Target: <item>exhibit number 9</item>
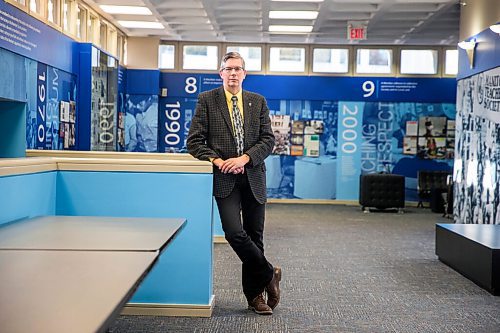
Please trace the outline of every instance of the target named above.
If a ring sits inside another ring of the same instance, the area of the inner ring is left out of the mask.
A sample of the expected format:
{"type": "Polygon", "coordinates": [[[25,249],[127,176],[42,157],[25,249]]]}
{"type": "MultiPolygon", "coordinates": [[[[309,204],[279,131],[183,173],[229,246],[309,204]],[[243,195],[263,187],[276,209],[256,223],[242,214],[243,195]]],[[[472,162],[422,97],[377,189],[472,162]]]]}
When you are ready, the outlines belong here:
{"type": "Polygon", "coordinates": [[[365,93],[364,95],[363,93],[363,97],[368,97],[372,96],[375,90],[375,84],[372,82],[374,81],[366,81],[362,83],[362,88],[365,93]]]}

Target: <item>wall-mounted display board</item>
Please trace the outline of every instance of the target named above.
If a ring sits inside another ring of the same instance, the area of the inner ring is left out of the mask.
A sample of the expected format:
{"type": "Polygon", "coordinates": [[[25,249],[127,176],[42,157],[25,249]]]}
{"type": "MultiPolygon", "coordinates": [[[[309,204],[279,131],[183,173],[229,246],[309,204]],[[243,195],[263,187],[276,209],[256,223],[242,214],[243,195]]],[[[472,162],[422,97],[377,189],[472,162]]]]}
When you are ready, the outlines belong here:
{"type": "Polygon", "coordinates": [[[135,95],[127,94],[125,98],[124,136],[124,143],[125,151],[130,152],[158,152],[158,95],[135,95]]]}
{"type": "MultiPolygon", "coordinates": [[[[158,152],[159,132],[158,124],[159,114],[159,98],[158,94],[159,88],[159,70],[139,70],[130,69],[126,71],[127,81],[125,94],[120,91],[119,95],[123,101],[123,106],[120,112],[123,112],[123,150],[129,152],[158,152]]],[[[169,130],[175,130],[175,128],[169,128],[169,130]]],[[[177,115],[174,110],[173,116],[177,115]]]]}
{"type": "Polygon", "coordinates": [[[483,223],[487,224],[500,223],[500,71],[500,67],[496,67],[458,82],[457,101],[456,146],[456,154],[457,158],[454,167],[455,195],[454,202],[455,221],[462,223],[483,223]]]}
{"type": "Polygon", "coordinates": [[[290,121],[290,116],[286,115],[271,115],[271,124],[273,132],[275,136],[275,146],[273,150],[273,154],[284,155],[301,156],[318,157],[320,153],[320,136],[324,130],[323,120],[313,119],[315,120],[298,120],[290,121]]]}
{"type": "Polygon", "coordinates": [[[27,94],[28,98],[27,105],[28,109],[27,114],[27,149],[61,150],[66,149],[75,149],[76,137],[76,125],[79,120],[77,115],[76,106],[76,77],[53,67],[40,63],[30,62],[29,73],[30,71],[30,78],[27,82],[27,94]]]}
{"type": "Polygon", "coordinates": [[[406,133],[403,142],[403,153],[409,155],[416,155],[421,158],[434,159],[453,159],[454,151],[455,121],[446,117],[438,117],[427,116],[420,117],[418,121],[412,120],[406,122],[406,133]]]}

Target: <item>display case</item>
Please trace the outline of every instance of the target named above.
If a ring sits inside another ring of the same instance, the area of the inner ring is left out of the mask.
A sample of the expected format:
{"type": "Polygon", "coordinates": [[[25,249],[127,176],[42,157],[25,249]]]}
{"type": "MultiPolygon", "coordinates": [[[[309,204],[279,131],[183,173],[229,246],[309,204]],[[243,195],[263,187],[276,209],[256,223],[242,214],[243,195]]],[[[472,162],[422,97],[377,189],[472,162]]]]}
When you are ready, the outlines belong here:
{"type": "Polygon", "coordinates": [[[117,111],[118,89],[118,60],[91,44],[80,44],[79,56],[80,76],[79,80],[80,102],[80,114],[83,121],[79,123],[79,134],[81,139],[78,144],[79,150],[106,151],[115,151],[117,146],[117,134],[118,120],[117,111]]]}

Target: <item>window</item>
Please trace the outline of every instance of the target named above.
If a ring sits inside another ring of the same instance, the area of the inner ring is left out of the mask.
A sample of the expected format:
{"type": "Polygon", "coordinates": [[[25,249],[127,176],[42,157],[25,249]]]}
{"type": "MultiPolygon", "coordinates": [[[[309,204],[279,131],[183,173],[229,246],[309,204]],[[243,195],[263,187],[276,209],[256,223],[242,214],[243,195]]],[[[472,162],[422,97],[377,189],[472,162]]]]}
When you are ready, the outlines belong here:
{"type": "Polygon", "coordinates": [[[349,50],[347,49],[316,48],[315,48],[313,52],[313,72],[336,73],[347,73],[348,71],[349,50]]]}
{"type": "Polygon", "coordinates": [[[356,69],[356,73],[385,73],[390,74],[392,71],[392,50],[388,49],[357,49],[356,69]]]}
{"type": "Polygon", "coordinates": [[[117,31],[110,26],[108,26],[107,43],[107,49],[111,54],[116,55],[117,53],[117,31]]]}
{"type": "Polygon", "coordinates": [[[457,75],[458,71],[458,50],[454,49],[455,50],[446,50],[445,53],[445,75],[457,75]]]}
{"type": "Polygon", "coordinates": [[[125,39],[123,35],[119,33],[118,32],[117,41],[117,58],[122,62],[120,63],[124,63],[124,47],[125,39]]]}
{"type": "Polygon", "coordinates": [[[262,71],[262,48],[257,46],[250,47],[248,46],[228,46],[226,52],[237,52],[244,58],[245,62],[245,69],[248,71],[262,71]]]}
{"type": "Polygon", "coordinates": [[[26,5],[26,0],[11,0],[14,2],[19,4],[20,6],[25,7],[26,5]]]}
{"type": "Polygon", "coordinates": [[[61,1],[59,0],[48,0],[47,5],[47,20],[57,25],[61,24],[60,23],[60,7],[61,1]]]}
{"type": "Polygon", "coordinates": [[[30,0],[29,2],[29,6],[30,12],[44,17],[45,16],[44,3],[42,0],[30,0]]]}
{"type": "Polygon", "coordinates": [[[72,35],[76,35],[77,31],[77,7],[78,9],[77,2],[74,0],[63,0],[63,31],[72,35]]]}
{"type": "Polygon", "coordinates": [[[86,28],[87,26],[87,10],[84,8],[78,5],[77,10],[77,14],[76,31],[76,35],[80,40],[85,41],[87,40],[86,28]]]}
{"type": "Polygon", "coordinates": [[[90,19],[88,22],[88,41],[96,45],[99,45],[99,28],[100,24],[98,16],[90,15],[90,19]]]}
{"type": "Polygon", "coordinates": [[[305,72],[305,48],[299,48],[277,47],[270,47],[269,67],[270,71],[291,72],[305,72]]]}
{"type": "Polygon", "coordinates": [[[401,57],[400,70],[401,74],[437,74],[438,54],[438,50],[401,50],[401,57]]]}
{"type": "Polygon", "coordinates": [[[183,69],[210,70],[217,70],[218,66],[218,46],[198,45],[183,45],[183,69]]]}
{"type": "Polygon", "coordinates": [[[173,45],[159,45],[159,65],[158,65],[160,69],[174,69],[175,67],[175,46],[173,45]]]}
{"type": "Polygon", "coordinates": [[[102,21],[100,22],[99,31],[99,44],[101,47],[102,48],[106,50],[107,48],[107,25],[102,21]]]}

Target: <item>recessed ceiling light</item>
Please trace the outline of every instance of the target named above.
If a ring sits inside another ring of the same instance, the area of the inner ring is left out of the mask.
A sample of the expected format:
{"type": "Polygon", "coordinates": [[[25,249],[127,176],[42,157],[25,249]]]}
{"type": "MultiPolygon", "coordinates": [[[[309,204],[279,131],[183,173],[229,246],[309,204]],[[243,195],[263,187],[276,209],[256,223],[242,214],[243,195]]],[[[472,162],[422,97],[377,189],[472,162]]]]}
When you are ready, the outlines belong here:
{"type": "Polygon", "coordinates": [[[314,26],[309,26],[289,25],[270,25],[269,27],[269,31],[272,32],[293,32],[308,33],[312,31],[313,27],[314,26]]]}
{"type": "Polygon", "coordinates": [[[318,11],[270,11],[269,14],[269,18],[274,19],[316,19],[318,15],[318,11]]]}
{"type": "Polygon", "coordinates": [[[152,13],[150,9],[146,7],[140,6],[130,6],[110,5],[100,5],[100,8],[105,12],[109,14],[119,14],[140,15],[152,15],[152,13]]]}
{"type": "Polygon", "coordinates": [[[163,29],[165,28],[162,23],[158,22],[146,21],[123,21],[121,20],[117,22],[123,27],[126,28],[130,28],[157,29],[163,29]]]}

